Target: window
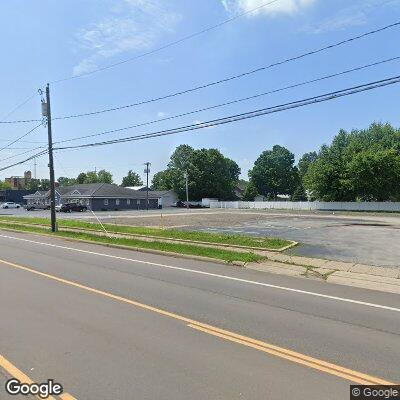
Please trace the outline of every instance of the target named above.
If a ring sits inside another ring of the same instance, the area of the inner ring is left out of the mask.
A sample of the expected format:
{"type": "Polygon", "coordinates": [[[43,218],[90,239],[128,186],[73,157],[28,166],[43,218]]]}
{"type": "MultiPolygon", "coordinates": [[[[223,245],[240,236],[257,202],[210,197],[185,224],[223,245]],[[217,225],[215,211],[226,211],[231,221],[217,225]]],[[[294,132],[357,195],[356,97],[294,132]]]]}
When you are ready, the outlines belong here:
{"type": "Polygon", "coordinates": [[[116,199],[116,205],[119,205],[120,204],[120,200],[118,199],[116,199]]]}
{"type": "Polygon", "coordinates": [[[108,199],[104,199],[104,205],[108,205],[108,199]]]}
{"type": "Polygon", "coordinates": [[[127,199],[127,205],[130,205],[130,199],[127,199]]]}

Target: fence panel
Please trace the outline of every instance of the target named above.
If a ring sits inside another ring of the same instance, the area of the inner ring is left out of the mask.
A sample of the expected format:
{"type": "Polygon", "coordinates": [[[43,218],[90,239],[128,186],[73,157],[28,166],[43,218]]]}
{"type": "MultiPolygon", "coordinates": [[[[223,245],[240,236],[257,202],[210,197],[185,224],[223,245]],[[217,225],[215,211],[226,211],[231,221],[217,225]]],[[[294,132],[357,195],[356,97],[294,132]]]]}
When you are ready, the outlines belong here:
{"type": "Polygon", "coordinates": [[[315,210],[338,211],[377,211],[400,212],[400,202],[292,202],[288,201],[281,202],[267,201],[263,202],[231,201],[210,201],[210,208],[217,209],[215,208],[226,209],[275,209],[298,210],[315,210]]]}

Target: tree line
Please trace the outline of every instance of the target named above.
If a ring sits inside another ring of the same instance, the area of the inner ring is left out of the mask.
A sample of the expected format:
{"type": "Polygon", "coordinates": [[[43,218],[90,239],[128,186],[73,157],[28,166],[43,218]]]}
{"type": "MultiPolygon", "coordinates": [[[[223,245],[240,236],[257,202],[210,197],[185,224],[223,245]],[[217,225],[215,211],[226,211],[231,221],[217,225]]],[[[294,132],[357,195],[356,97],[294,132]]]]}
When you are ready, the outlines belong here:
{"type": "MultiPolygon", "coordinates": [[[[279,144],[260,153],[248,175],[249,181],[239,180],[241,171],[237,163],[225,156],[217,149],[195,149],[188,145],[181,145],[177,147],[171,157],[166,169],[155,174],[150,187],[154,190],[174,190],[182,200],[186,198],[185,176],[187,172],[190,199],[199,200],[204,197],[217,198],[221,200],[236,200],[238,195],[237,186],[245,187],[243,200],[253,200],[258,194],[272,201],[283,195],[294,201],[309,200],[334,201],[400,201],[400,131],[389,124],[374,123],[366,129],[349,131],[340,130],[329,145],[322,145],[319,150],[304,154],[296,165],[294,153],[279,144]]],[[[61,177],[57,180],[61,186],[89,183],[113,183],[113,178],[110,172],[103,169],[98,171],[81,172],[76,178],[61,177]]],[[[137,186],[144,184],[138,173],[130,170],[123,179],[121,186],[137,186]]],[[[49,183],[47,179],[31,181],[27,189],[49,190],[49,183]]],[[[8,184],[0,181],[0,189],[8,188],[8,184]]]]}
{"type": "MultiPolygon", "coordinates": [[[[249,178],[243,196],[243,200],[253,200],[259,194],[272,201],[282,195],[289,196],[292,201],[310,200],[331,201],[400,201],[400,131],[389,124],[374,123],[366,129],[349,131],[340,130],[330,145],[323,145],[319,150],[304,154],[296,165],[294,154],[285,147],[276,145],[260,154],[248,174],[249,178]]],[[[173,153],[165,171],[158,172],[154,177],[152,184],[153,188],[162,190],[173,189],[181,199],[185,199],[185,182],[184,173],[187,172],[189,177],[189,190],[192,200],[207,197],[217,198],[221,200],[231,200],[235,198],[235,189],[239,182],[240,168],[234,161],[226,157],[218,149],[202,149],[196,150],[187,145],[180,145],[173,153]]]]}

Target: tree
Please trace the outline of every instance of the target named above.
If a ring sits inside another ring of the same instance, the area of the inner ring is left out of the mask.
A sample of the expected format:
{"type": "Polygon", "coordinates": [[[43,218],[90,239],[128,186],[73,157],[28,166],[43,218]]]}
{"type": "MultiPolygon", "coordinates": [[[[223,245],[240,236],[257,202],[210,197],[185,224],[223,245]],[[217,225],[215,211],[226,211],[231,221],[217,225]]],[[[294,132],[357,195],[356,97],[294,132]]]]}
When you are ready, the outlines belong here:
{"type": "Polygon", "coordinates": [[[191,157],[192,157],[195,151],[191,146],[187,145],[181,145],[176,148],[174,152],[171,156],[170,161],[168,164],[168,168],[174,168],[180,171],[184,171],[190,168],[191,157]]]}
{"type": "Polygon", "coordinates": [[[50,190],[50,180],[48,179],[41,179],[36,181],[38,182],[37,190],[45,191],[50,190]]]}
{"type": "Polygon", "coordinates": [[[313,152],[309,152],[304,154],[300,159],[298,163],[298,171],[300,179],[302,180],[307,172],[310,165],[316,161],[318,157],[318,153],[314,151],[313,152]]]}
{"type": "Polygon", "coordinates": [[[186,199],[186,193],[184,173],[188,172],[189,198],[195,200],[199,200],[204,197],[213,197],[224,200],[234,198],[234,190],[240,174],[240,167],[232,160],[223,156],[217,149],[205,149],[195,150],[191,147],[187,145],[182,145],[177,147],[171,157],[170,161],[166,170],[156,173],[151,184],[154,189],[165,190],[173,189],[178,195],[180,199],[186,199]]]}
{"type": "Polygon", "coordinates": [[[259,194],[258,193],[257,189],[253,182],[249,182],[245,189],[244,193],[243,194],[243,200],[246,201],[254,201],[255,197],[259,194]]]}
{"type": "Polygon", "coordinates": [[[109,172],[103,169],[104,170],[100,170],[97,174],[98,178],[98,183],[106,183],[111,184],[113,183],[112,174],[109,172]]]}
{"type": "Polygon", "coordinates": [[[253,169],[249,171],[250,180],[257,189],[259,193],[267,197],[267,198],[276,199],[279,194],[291,195],[296,187],[297,179],[297,171],[294,166],[294,155],[284,147],[276,145],[270,150],[264,151],[255,162],[253,169]]]}
{"type": "Polygon", "coordinates": [[[358,200],[365,201],[374,201],[397,200],[400,198],[400,157],[398,152],[393,149],[378,151],[366,150],[355,155],[347,166],[347,170],[349,178],[349,183],[357,194],[358,200]]]}
{"type": "MultiPolygon", "coordinates": [[[[226,200],[234,198],[234,191],[240,175],[240,167],[232,160],[223,156],[217,149],[201,149],[194,151],[189,160],[188,174],[189,176],[189,190],[191,198],[199,200],[205,197],[211,197],[226,200]]],[[[184,178],[181,184],[175,189],[179,191],[180,198],[184,196],[184,178]]]]}
{"type": "Polygon", "coordinates": [[[111,173],[103,169],[97,172],[95,171],[89,171],[85,173],[84,172],[80,173],[76,179],[76,183],[80,184],[99,183],[113,183],[112,177],[111,173]]]}
{"type": "Polygon", "coordinates": [[[318,159],[310,165],[304,177],[305,188],[309,190],[313,197],[323,201],[350,201],[354,200],[354,194],[349,186],[345,184],[345,151],[349,144],[349,134],[342,129],[335,138],[330,146],[323,145],[318,155],[318,159]]]}
{"type": "Polygon", "coordinates": [[[86,179],[86,173],[82,172],[77,176],[76,182],[77,181],[78,184],[82,184],[85,183],[86,179]]]}
{"type": "Polygon", "coordinates": [[[290,198],[291,201],[307,201],[308,199],[307,194],[302,184],[300,183],[296,188],[290,198]]]}
{"type": "Polygon", "coordinates": [[[89,184],[92,183],[99,183],[99,181],[98,176],[96,171],[89,171],[84,175],[86,175],[85,179],[83,183],[89,184]]]}
{"type": "Polygon", "coordinates": [[[175,180],[174,178],[174,174],[175,172],[170,169],[166,169],[166,170],[158,172],[153,176],[151,188],[154,190],[169,190],[173,189],[175,180]]]}
{"type": "Polygon", "coordinates": [[[398,160],[400,156],[400,130],[394,128],[388,124],[374,124],[364,130],[355,130],[348,132],[341,130],[329,146],[323,145],[319,151],[317,160],[310,165],[303,179],[305,187],[315,198],[324,201],[350,201],[378,199],[382,201],[398,198],[399,189],[399,181],[396,174],[398,160]]]}
{"type": "Polygon", "coordinates": [[[77,179],[73,178],[63,177],[59,177],[58,180],[59,185],[62,186],[68,186],[75,185],[77,183],[77,179]]]}
{"type": "Polygon", "coordinates": [[[133,186],[138,186],[143,185],[143,182],[139,175],[131,170],[129,170],[127,176],[123,177],[122,184],[120,185],[124,187],[133,186]]]}
{"type": "Polygon", "coordinates": [[[6,190],[11,189],[11,184],[9,182],[3,181],[0,180],[0,190],[6,190]]]}
{"type": "Polygon", "coordinates": [[[297,182],[296,187],[291,197],[291,201],[307,201],[309,197],[313,196],[308,195],[304,184],[304,178],[311,164],[317,160],[318,156],[317,152],[313,151],[314,152],[305,153],[300,159],[297,166],[297,182]]]}

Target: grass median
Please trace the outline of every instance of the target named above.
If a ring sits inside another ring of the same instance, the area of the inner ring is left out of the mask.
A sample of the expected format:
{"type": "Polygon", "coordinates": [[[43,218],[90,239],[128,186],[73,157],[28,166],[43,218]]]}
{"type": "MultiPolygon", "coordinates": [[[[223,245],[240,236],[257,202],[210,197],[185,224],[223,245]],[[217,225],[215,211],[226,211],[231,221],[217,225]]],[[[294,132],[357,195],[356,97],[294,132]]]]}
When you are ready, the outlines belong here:
{"type": "Polygon", "coordinates": [[[61,229],[56,233],[51,233],[50,229],[42,227],[21,225],[12,221],[4,222],[3,219],[0,223],[0,228],[10,229],[18,231],[42,234],[50,234],[55,236],[90,241],[95,243],[113,245],[120,245],[130,247],[136,249],[148,249],[179,254],[199,256],[222,260],[226,262],[240,261],[245,262],[254,262],[261,261],[264,257],[248,252],[238,252],[230,250],[199,246],[183,243],[171,243],[159,241],[147,241],[138,239],[126,238],[112,238],[105,236],[101,236],[94,234],[79,232],[64,231],[61,229]]]}
{"type": "MultiPolygon", "coordinates": [[[[266,250],[279,250],[293,243],[285,239],[265,237],[259,237],[237,234],[232,234],[191,231],[186,231],[174,229],[165,229],[141,227],[124,225],[107,224],[103,224],[107,231],[114,233],[121,233],[145,236],[151,236],[159,238],[163,238],[184,240],[219,244],[249,247],[266,250]]],[[[95,223],[68,219],[58,219],[58,227],[89,229],[103,231],[102,227],[99,223],[95,223]]],[[[1,217],[0,221],[10,221],[48,225],[50,221],[46,218],[24,217],[1,217]]]]}

